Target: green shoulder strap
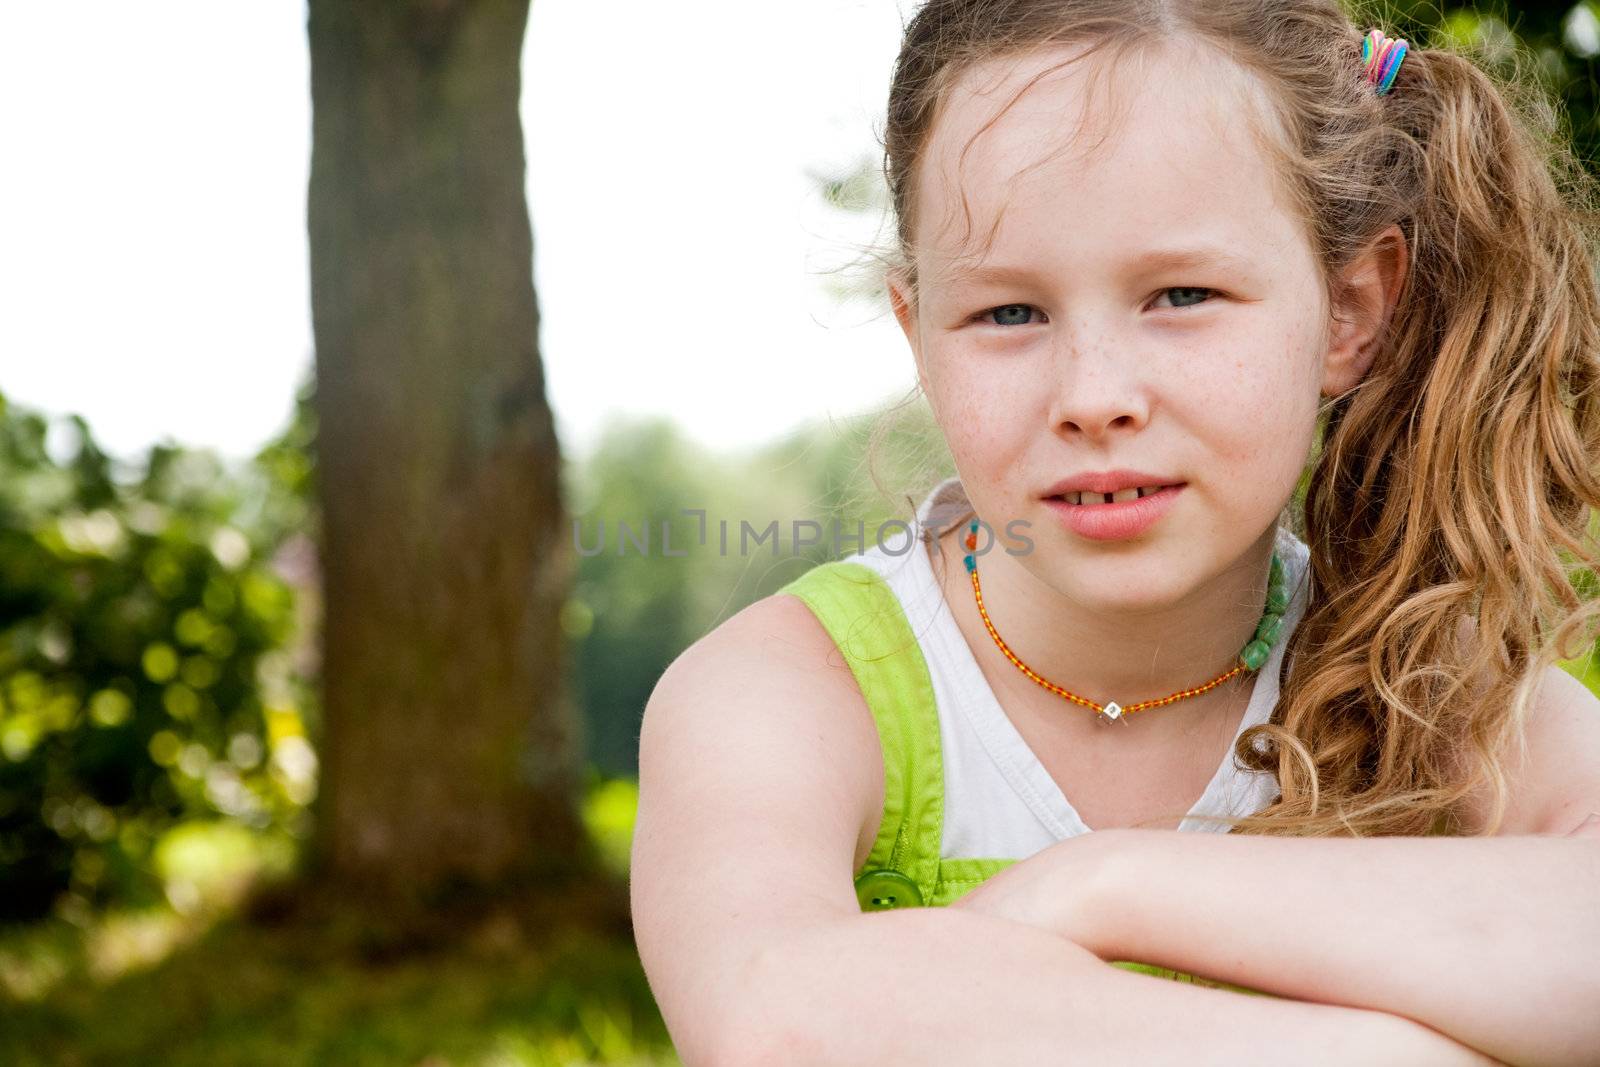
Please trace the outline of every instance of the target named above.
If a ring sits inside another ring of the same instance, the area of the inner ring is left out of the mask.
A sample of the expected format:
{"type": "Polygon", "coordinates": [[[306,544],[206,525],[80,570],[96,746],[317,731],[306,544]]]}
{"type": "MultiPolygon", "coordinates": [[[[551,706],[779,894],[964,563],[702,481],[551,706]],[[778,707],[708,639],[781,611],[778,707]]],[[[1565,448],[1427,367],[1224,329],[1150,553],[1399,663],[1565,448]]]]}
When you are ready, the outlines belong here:
{"type": "MultiPolygon", "coordinates": [[[[876,722],[884,759],[885,795],[883,817],[872,849],[855,883],[864,910],[916,905],[945,906],[1011,863],[1012,859],[940,859],[944,788],[940,731],[931,679],[919,645],[897,597],[880,574],[867,564],[838,560],[818,564],[777,591],[802,599],[829,633],[853,673],[876,722]]],[[[1139,973],[1247,993],[1259,991],[1147,963],[1117,960],[1112,965],[1139,973]]]]}
{"type": "Polygon", "coordinates": [[[884,761],[885,805],[875,842],[856,884],[864,900],[880,891],[901,889],[917,898],[899,903],[932,903],[937,885],[943,814],[943,771],[936,703],[927,665],[898,598],[880,573],[867,564],[836,559],[817,565],[779,590],[804,600],[832,638],[847,662],[876,721],[884,761]]]}

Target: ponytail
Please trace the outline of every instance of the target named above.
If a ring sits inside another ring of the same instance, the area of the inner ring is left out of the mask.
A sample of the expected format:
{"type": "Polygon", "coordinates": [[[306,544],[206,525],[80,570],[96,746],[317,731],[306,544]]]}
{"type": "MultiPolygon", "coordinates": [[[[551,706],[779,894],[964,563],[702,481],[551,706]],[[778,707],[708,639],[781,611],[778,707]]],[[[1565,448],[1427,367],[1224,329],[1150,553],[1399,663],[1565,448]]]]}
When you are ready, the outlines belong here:
{"type": "Polygon", "coordinates": [[[1485,834],[1498,827],[1507,804],[1503,756],[1522,752],[1522,727],[1542,668],[1575,655],[1600,604],[1579,599],[1597,559],[1588,510],[1600,505],[1600,317],[1593,270],[1596,228],[1594,184],[1555,131],[1552,112],[1453,52],[1428,48],[1408,54],[1391,94],[1372,103],[1386,111],[1376,161],[1411,248],[1408,278],[1378,355],[1362,384],[1329,405],[1304,504],[1316,596],[1285,653],[1296,663],[1274,720],[1240,737],[1240,761],[1277,772],[1282,793],[1260,828],[1241,823],[1241,831],[1381,834],[1460,832],[1466,802],[1490,801],[1485,834]],[[1259,737],[1272,755],[1253,753],[1259,737]]]}

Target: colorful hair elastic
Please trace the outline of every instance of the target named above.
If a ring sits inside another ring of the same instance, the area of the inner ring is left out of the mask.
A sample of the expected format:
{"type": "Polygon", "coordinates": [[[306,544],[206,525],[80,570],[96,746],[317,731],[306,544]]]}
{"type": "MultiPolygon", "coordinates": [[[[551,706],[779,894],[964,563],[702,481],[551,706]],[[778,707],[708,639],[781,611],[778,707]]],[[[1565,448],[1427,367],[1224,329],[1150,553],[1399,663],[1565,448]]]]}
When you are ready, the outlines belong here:
{"type": "Polygon", "coordinates": [[[1371,29],[1363,40],[1362,50],[1365,78],[1376,86],[1376,95],[1385,95],[1389,90],[1410,46],[1405,39],[1390,39],[1378,29],[1371,29]]]}

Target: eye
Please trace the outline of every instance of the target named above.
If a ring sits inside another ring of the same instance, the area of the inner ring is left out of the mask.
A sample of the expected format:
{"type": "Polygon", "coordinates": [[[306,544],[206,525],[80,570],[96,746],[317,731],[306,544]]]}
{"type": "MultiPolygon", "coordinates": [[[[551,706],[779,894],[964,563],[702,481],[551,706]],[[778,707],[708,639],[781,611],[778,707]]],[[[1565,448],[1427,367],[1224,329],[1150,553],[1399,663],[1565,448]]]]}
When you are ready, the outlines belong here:
{"type": "Polygon", "coordinates": [[[1182,294],[1182,296],[1174,302],[1173,306],[1178,308],[1196,306],[1205,301],[1198,299],[1193,299],[1197,296],[1209,297],[1217,292],[1217,290],[1201,287],[1172,287],[1162,290],[1158,295],[1158,301],[1161,296],[1169,294],[1182,294]]]}
{"type": "Polygon", "coordinates": [[[1031,305],[1023,304],[1009,304],[992,307],[973,316],[972,321],[988,320],[987,324],[1001,326],[1029,325],[1029,315],[1038,310],[1031,305]]]}

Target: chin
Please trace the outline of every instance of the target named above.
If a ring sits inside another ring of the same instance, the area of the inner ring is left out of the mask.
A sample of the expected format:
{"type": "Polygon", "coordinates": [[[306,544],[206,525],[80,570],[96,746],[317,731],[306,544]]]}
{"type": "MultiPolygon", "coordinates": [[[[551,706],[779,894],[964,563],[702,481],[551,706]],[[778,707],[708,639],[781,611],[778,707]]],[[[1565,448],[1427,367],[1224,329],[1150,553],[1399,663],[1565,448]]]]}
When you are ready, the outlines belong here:
{"type": "Polygon", "coordinates": [[[1057,568],[1046,580],[1066,597],[1108,612],[1133,613],[1164,610],[1178,602],[1188,589],[1181,576],[1169,565],[1134,559],[1119,560],[1112,555],[1094,559],[1072,560],[1057,568]]]}

